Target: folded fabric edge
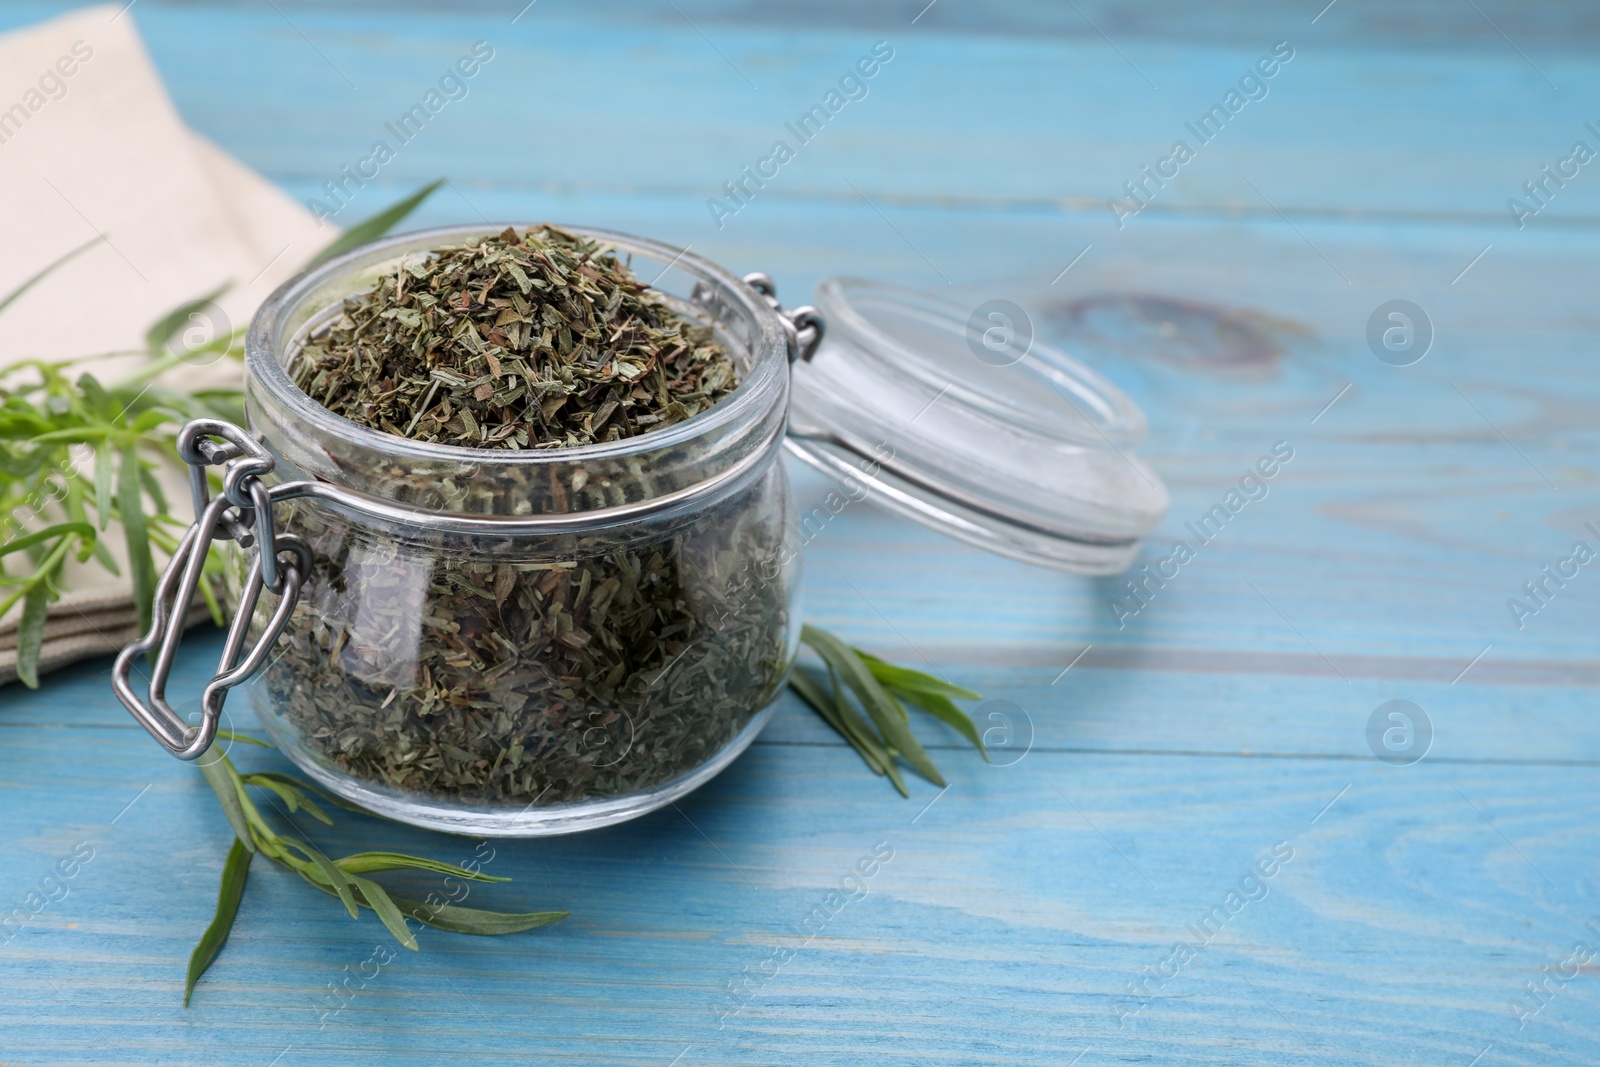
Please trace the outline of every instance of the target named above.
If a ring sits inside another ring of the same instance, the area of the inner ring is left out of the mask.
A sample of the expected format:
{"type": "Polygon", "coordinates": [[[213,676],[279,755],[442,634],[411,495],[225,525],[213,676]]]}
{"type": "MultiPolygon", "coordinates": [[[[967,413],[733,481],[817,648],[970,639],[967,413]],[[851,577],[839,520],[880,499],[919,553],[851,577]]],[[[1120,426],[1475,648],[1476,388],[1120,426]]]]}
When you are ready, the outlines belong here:
{"type": "MultiPolygon", "coordinates": [[[[68,634],[53,639],[48,637],[42,647],[38,671],[40,675],[66,667],[82,660],[115,653],[143,635],[136,619],[132,617],[118,628],[100,627],[91,631],[68,634]]],[[[17,680],[16,668],[17,654],[14,636],[8,645],[0,649],[0,686],[5,686],[17,680]]],[[[209,609],[201,602],[191,607],[186,623],[189,628],[210,621],[209,609]]]]}

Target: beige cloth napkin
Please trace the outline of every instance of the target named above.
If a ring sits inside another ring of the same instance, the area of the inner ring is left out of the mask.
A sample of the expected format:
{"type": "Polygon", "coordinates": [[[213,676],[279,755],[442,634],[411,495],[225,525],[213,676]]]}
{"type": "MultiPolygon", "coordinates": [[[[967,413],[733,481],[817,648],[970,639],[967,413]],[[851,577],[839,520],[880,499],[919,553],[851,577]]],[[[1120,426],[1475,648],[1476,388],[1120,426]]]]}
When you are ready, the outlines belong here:
{"type": "MultiPolygon", "coordinates": [[[[0,220],[0,295],[10,291],[65,253],[96,237],[103,238],[0,313],[0,366],[31,358],[61,359],[142,347],[144,332],[164,313],[229,281],[233,287],[218,301],[226,326],[242,326],[265,297],[337,234],[274,186],[184,126],[158,78],[126,8],[102,5],[0,36],[0,220]]],[[[130,585],[91,565],[69,568],[46,627],[41,671],[114,650],[138,635],[130,585]]],[[[239,382],[239,364],[228,359],[204,368],[183,367],[170,381],[186,387],[239,382]]],[[[0,619],[0,685],[15,679],[17,608],[0,619]]],[[[189,519],[187,482],[176,465],[161,478],[176,512],[189,519]]],[[[113,381],[139,368],[138,356],[86,363],[101,380],[113,381]]],[[[105,543],[121,561],[120,536],[114,529],[105,543]]]]}

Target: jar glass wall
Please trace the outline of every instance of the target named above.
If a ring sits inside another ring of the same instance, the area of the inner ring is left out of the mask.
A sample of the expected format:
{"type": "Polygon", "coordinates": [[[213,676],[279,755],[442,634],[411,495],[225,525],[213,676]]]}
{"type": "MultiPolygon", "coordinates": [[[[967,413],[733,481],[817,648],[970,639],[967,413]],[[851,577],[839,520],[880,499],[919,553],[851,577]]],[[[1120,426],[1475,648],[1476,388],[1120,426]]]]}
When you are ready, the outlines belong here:
{"type": "Polygon", "coordinates": [[[311,402],[290,380],[299,344],[339,317],[344,301],[435,248],[476,239],[490,227],[421,232],[370,245],[314,269],[281,289],[256,316],[247,343],[247,409],[252,427],[277,462],[274,480],[313,480],[337,486],[362,507],[318,497],[278,505],[277,525],[309,543],[315,563],[290,623],[247,693],[262,722],[291,759],[328,789],[380,814],[436,829],[493,836],[559,833],[621,821],[667,803],[710,778],[754,739],[786,679],[799,639],[799,556],[788,483],[779,455],[788,398],[787,344],[777,315],[740,280],[708,262],[641,239],[600,231],[576,230],[613,247],[683,315],[711,326],[740,367],[741,385],[697,417],[625,440],[570,449],[493,450],[426,444],[366,429],[311,402]]]}

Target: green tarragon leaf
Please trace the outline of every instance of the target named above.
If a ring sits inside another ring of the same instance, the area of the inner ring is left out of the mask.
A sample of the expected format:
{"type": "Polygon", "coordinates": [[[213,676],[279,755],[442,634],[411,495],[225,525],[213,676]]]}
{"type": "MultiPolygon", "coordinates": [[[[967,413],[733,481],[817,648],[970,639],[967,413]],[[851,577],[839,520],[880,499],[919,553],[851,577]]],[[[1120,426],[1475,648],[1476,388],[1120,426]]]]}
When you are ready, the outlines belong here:
{"type": "Polygon", "coordinates": [[[225,862],[214,917],[191,955],[185,982],[184,1007],[188,1006],[197,981],[214,960],[227,940],[236,916],[246,883],[253,853],[236,837],[225,862]]]}
{"type": "Polygon", "coordinates": [[[444,183],[445,179],[441,178],[429,183],[399,202],[347,230],[317,253],[310,262],[315,263],[332,257],[373,240],[385,234],[414,210],[444,183]]]}
{"type": "Polygon", "coordinates": [[[450,932],[489,936],[516,933],[548,925],[569,917],[568,911],[551,911],[524,913],[505,913],[445,904],[431,905],[401,896],[393,896],[393,901],[406,915],[428,925],[450,932]]]}
{"type": "Polygon", "coordinates": [[[897,666],[850,646],[817,627],[807,625],[802,628],[802,642],[816,651],[827,667],[832,693],[803,667],[797,667],[790,676],[790,686],[859,753],[874,773],[887,775],[903,796],[909,794],[894,762],[902,756],[922,775],[942,787],[945,783],[910,730],[906,704],[917,708],[953,726],[988,760],[983,738],[970,718],[951,699],[981,699],[978,693],[908,668],[897,666]],[[870,723],[857,713],[841,687],[841,681],[867,712],[870,723]]]}
{"type": "Polygon", "coordinates": [[[947,784],[910,730],[905,711],[891,695],[887,693],[858,655],[835,636],[806,624],[802,629],[802,640],[815,651],[855,694],[888,743],[895,749],[927,780],[942,787],[947,784]]]}

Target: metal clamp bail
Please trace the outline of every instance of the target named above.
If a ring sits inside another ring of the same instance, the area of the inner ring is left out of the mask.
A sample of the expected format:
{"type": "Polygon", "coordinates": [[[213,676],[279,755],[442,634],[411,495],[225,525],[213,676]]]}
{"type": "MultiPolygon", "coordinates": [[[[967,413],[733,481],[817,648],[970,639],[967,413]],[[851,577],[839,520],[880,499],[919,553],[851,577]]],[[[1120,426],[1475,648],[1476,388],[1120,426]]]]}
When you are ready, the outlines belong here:
{"type": "Polygon", "coordinates": [[[296,606],[302,582],[311,572],[312,556],[308,546],[296,536],[277,534],[272,520],[270,492],[260,478],[274,470],[274,461],[263,447],[238,426],[221,420],[205,419],[190,422],[178,435],[178,452],[189,466],[196,521],[185,533],[154,590],[151,630],[119,653],[113,668],[113,690],[127,709],[165,747],[180,759],[195,760],[212,744],[227,691],[259,672],[296,606]],[[215,540],[235,540],[254,553],[235,615],[231,623],[217,671],[201,695],[201,724],[192,726],[167,703],[165,690],[209,549],[215,540]],[[254,646],[245,654],[243,650],[263,586],[280,596],[279,603],[254,646]],[[143,700],[134,690],[130,679],[137,658],[154,650],[155,657],[143,700]],[[205,468],[225,464],[223,495],[211,499],[205,468]]]}
{"type": "Polygon", "coordinates": [[[789,363],[800,360],[809,363],[824,335],[825,322],[820,312],[813,306],[805,305],[786,311],[777,298],[775,283],[767,273],[754,272],[744,276],[743,281],[763,297],[769,306],[779,315],[786,332],[789,363]]]}

